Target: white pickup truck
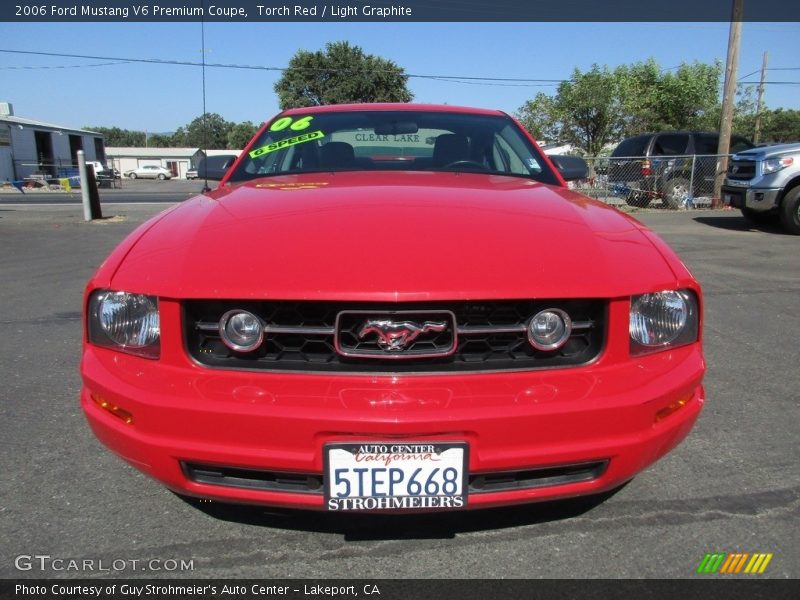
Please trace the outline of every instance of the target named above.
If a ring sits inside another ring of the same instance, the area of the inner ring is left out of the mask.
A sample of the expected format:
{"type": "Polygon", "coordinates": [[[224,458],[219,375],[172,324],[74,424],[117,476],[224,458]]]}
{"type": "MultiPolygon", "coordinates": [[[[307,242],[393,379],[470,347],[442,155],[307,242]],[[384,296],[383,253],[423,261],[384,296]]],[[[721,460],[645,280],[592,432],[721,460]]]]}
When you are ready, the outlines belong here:
{"type": "Polygon", "coordinates": [[[784,229],[796,235],[800,235],[800,143],[795,143],[754,148],[734,154],[731,158],[722,190],[723,202],[740,209],[744,217],[753,222],[762,222],[779,217],[784,229]]]}

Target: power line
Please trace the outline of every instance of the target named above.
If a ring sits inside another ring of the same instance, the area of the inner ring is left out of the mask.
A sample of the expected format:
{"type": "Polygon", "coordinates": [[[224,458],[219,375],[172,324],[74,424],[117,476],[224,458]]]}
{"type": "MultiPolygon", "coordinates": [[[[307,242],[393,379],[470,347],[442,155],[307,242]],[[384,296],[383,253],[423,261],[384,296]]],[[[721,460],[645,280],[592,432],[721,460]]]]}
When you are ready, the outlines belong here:
{"type": "MultiPolygon", "coordinates": [[[[94,60],[106,60],[127,63],[138,63],[203,67],[203,62],[173,60],[169,59],[130,58],[47,52],[0,49],[2,53],[31,55],[66,58],[80,58],[94,60]]],[[[455,79],[469,81],[532,83],[540,83],[557,84],[572,79],[541,79],[486,77],[436,74],[405,74],[410,78],[437,79],[455,79]]],[[[288,70],[288,67],[277,67],[257,65],[249,65],[222,63],[205,63],[206,67],[282,72],[288,70]]],[[[329,71],[332,69],[316,68],[305,68],[305,70],[329,71]]],[[[360,72],[354,69],[340,69],[346,72],[360,72]]],[[[372,69],[368,72],[388,72],[388,71],[372,69]]]]}
{"type": "Polygon", "coordinates": [[[453,77],[432,77],[434,76],[428,78],[434,81],[440,81],[448,83],[455,83],[471,85],[491,85],[499,87],[541,87],[556,86],[560,84],[556,83],[504,83],[496,82],[474,81],[466,81],[453,77]]]}
{"type": "MultiPolygon", "coordinates": [[[[0,53],[30,55],[65,58],[78,58],[92,60],[103,60],[108,62],[86,65],[44,66],[0,66],[0,69],[14,69],[19,70],[93,67],[135,63],[180,66],[203,67],[203,62],[162,59],[115,57],[49,52],[0,49],[0,53]]],[[[471,85],[489,85],[503,87],[547,87],[557,85],[561,83],[575,81],[571,78],[558,79],[508,78],[433,74],[405,73],[408,78],[435,80],[446,82],[471,85]]],[[[286,71],[290,67],[281,67],[224,63],[205,63],[205,67],[280,72],[286,71]]],[[[800,81],[766,81],[763,85],[800,85],[800,81]]],[[[746,78],[759,72],[755,71],[737,79],[737,84],[759,84],[755,81],[742,81],[746,78]]],[[[384,70],[375,70],[363,71],[355,69],[341,69],[337,71],[350,73],[371,72],[388,72],[384,70]]],[[[800,70],[800,67],[772,68],[771,70],[800,70]]],[[[333,69],[315,68],[303,68],[304,70],[321,71],[330,71],[333,69]]]]}
{"type": "Polygon", "coordinates": [[[8,66],[0,65],[0,69],[19,70],[57,69],[65,69],[91,67],[99,67],[117,65],[128,64],[128,61],[119,61],[117,62],[109,62],[89,64],[71,65],[42,65],[20,66],[8,66]]]}
{"type": "MultiPolygon", "coordinates": [[[[762,83],[765,85],[800,85],[800,81],[766,81],[762,83]]],[[[751,84],[756,85],[760,83],[759,81],[748,81],[746,82],[738,81],[737,84],[751,84]]]]}

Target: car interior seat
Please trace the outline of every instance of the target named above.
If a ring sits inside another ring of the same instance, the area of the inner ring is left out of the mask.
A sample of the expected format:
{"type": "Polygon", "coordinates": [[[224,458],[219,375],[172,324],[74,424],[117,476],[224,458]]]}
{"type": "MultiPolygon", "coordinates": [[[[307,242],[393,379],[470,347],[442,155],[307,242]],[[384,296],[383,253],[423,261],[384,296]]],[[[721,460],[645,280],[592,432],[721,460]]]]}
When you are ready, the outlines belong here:
{"type": "Polygon", "coordinates": [[[466,136],[459,134],[441,134],[436,139],[434,146],[432,161],[432,167],[437,168],[444,167],[454,162],[470,160],[470,149],[469,142],[466,136]]]}
{"type": "Polygon", "coordinates": [[[331,141],[320,147],[319,156],[319,166],[322,168],[351,168],[355,166],[355,158],[353,146],[345,142],[341,142],[331,141]]]}

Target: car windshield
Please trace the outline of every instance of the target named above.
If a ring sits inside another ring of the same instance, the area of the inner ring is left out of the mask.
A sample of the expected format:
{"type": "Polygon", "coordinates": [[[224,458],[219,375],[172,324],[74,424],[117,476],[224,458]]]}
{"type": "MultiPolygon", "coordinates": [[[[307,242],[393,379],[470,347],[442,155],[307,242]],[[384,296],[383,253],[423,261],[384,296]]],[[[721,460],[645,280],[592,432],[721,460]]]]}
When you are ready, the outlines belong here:
{"type": "Polygon", "coordinates": [[[557,184],[557,179],[538,151],[509,116],[429,111],[350,111],[314,113],[310,108],[307,113],[278,117],[264,130],[228,180],[235,182],[276,175],[315,172],[396,170],[413,171],[466,171],[532,178],[546,183],[557,184]]]}

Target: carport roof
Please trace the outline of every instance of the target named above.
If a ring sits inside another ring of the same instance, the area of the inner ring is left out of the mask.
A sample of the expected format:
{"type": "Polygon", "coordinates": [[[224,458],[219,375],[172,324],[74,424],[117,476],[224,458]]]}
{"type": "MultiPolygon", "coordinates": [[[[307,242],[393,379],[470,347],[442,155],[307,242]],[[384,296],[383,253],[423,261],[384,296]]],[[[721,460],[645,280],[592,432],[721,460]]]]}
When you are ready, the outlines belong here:
{"type": "Polygon", "coordinates": [[[3,122],[15,125],[49,129],[70,133],[74,133],[89,134],[102,137],[103,134],[93,131],[59,125],[11,115],[0,115],[0,122],[3,122]]]}
{"type": "Polygon", "coordinates": [[[191,157],[202,150],[199,148],[162,148],[140,147],[106,147],[106,155],[110,157],[165,158],[174,158],[191,157]]]}

